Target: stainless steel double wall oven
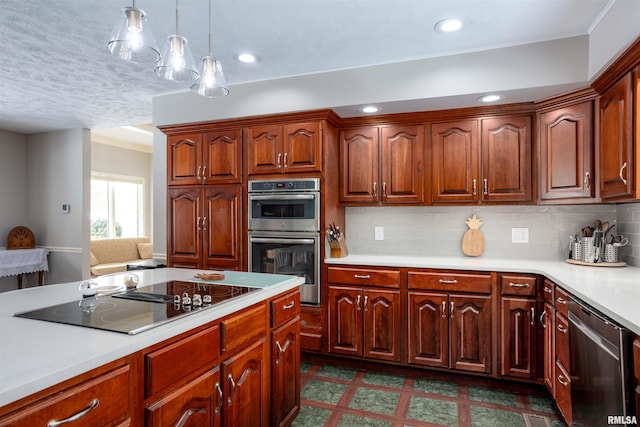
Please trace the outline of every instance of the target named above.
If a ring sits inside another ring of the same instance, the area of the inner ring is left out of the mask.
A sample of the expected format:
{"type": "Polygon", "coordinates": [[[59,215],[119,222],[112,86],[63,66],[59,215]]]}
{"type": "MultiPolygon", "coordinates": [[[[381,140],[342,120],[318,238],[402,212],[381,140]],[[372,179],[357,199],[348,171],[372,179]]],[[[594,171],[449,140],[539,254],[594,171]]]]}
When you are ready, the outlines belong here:
{"type": "Polygon", "coordinates": [[[316,305],[320,303],[320,184],[319,178],[307,178],[290,180],[263,180],[249,181],[248,194],[248,257],[249,271],[295,275],[305,278],[305,283],[301,287],[301,303],[316,305]]]}

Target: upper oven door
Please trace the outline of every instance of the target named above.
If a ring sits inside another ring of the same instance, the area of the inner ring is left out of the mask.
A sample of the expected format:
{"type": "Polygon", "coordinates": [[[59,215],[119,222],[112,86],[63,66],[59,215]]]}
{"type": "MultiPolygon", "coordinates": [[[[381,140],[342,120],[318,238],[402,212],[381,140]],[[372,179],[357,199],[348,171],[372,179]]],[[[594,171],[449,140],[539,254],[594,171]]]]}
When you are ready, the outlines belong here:
{"type": "Polygon", "coordinates": [[[319,231],[320,225],[320,192],[304,192],[302,193],[249,193],[248,199],[249,205],[249,221],[248,226],[249,230],[280,231],[319,231]]]}

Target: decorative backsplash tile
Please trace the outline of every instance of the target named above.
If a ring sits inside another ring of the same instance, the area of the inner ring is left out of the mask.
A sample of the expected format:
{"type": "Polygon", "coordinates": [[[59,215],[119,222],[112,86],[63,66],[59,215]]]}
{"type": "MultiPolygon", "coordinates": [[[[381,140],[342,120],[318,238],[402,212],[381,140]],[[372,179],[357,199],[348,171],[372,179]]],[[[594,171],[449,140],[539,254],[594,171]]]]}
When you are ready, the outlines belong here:
{"type": "Polygon", "coordinates": [[[469,229],[464,222],[474,214],[484,222],[480,228],[485,240],[485,253],[481,256],[498,258],[562,260],[567,258],[570,234],[579,234],[582,227],[592,224],[597,219],[616,224],[616,233],[629,237],[630,244],[621,251],[621,260],[631,265],[640,266],[640,203],[615,205],[523,206],[467,206],[383,207],[346,207],[346,237],[350,253],[428,256],[463,256],[461,247],[463,235],[469,229]],[[529,243],[512,243],[512,228],[528,228],[529,243]],[[384,227],[384,241],[374,240],[374,229],[377,225],[384,227]]]}

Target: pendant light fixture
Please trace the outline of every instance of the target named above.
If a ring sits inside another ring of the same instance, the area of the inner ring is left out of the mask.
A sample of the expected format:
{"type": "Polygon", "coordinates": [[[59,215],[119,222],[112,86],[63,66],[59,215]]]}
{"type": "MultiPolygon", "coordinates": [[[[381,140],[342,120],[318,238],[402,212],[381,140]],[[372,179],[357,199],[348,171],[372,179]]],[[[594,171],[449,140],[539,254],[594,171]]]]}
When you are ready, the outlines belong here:
{"type": "Polygon", "coordinates": [[[132,7],[125,7],[123,10],[123,16],[119,24],[115,27],[110,40],[106,46],[109,52],[128,62],[137,63],[157,63],[160,59],[160,53],[154,39],[149,25],[146,21],[146,13],[140,9],[136,8],[136,0],[133,0],[132,7]]]}
{"type": "Polygon", "coordinates": [[[208,40],[208,54],[201,59],[199,67],[199,80],[191,86],[191,90],[202,96],[211,97],[217,97],[229,95],[229,90],[227,86],[220,61],[212,56],[211,27],[211,0],[209,0],[209,17],[208,40]]]}
{"type": "Polygon", "coordinates": [[[167,37],[167,41],[162,52],[162,58],[159,64],[154,71],[157,76],[169,80],[179,82],[191,82],[196,80],[199,76],[186,38],[179,35],[179,21],[178,0],[176,0],[176,33],[167,37]]]}

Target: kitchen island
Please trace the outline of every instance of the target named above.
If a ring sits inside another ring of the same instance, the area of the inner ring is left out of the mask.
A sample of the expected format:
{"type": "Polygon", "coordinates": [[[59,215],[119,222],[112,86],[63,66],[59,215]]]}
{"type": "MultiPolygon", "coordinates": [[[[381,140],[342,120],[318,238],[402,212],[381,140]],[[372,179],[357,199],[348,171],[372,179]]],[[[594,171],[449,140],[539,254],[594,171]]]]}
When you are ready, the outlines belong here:
{"type": "MultiPolygon", "coordinates": [[[[228,375],[234,375],[232,362],[244,355],[244,350],[256,348],[260,364],[251,368],[262,373],[256,384],[263,397],[268,399],[269,385],[280,372],[273,371],[268,348],[275,333],[289,324],[291,348],[299,346],[295,335],[299,328],[299,286],[304,279],[292,276],[226,271],[222,283],[262,288],[135,335],[16,317],[12,314],[74,301],[80,301],[79,282],[24,289],[0,294],[0,425],[5,425],[7,414],[24,413],[44,404],[48,392],[66,391],[82,385],[74,377],[86,382],[92,378],[91,372],[127,370],[126,375],[114,374],[114,378],[123,378],[123,391],[130,395],[119,403],[129,403],[129,407],[117,422],[129,422],[133,425],[152,424],[149,420],[161,415],[158,404],[175,398],[176,389],[201,381],[204,374],[217,373],[215,384],[211,383],[211,405],[207,420],[218,414],[222,408],[222,393],[240,393],[237,377],[229,383],[217,379],[221,370],[228,375]],[[160,372],[153,372],[158,367],[168,368],[160,372]],[[176,384],[169,384],[167,378],[176,380],[176,384]]],[[[201,271],[169,268],[137,271],[140,281],[138,288],[171,280],[190,281],[201,271]]],[[[127,272],[96,278],[98,284],[105,287],[121,285],[127,272]]],[[[259,418],[266,425],[270,404],[257,405],[265,408],[259,418]]],[[[279,346],[282,354],[288,345],[276,339],[272,343],[279,346]]],[[[60,416],[67,417],[83,409],[82,405],[60,416]]],[[[233,411],[227,410],[227,423],[233,421],[233,411]]],[[[299,403],[299,385],[295,397],[288,396],[299,403]]],[[[299,355],[290,358],[292,363],[299,363],[299,355]]],[[[299,367],[289,366],[297,372],[299,367]]],[[[112,421],[100,418],[101,422],[112,421]]]]}

